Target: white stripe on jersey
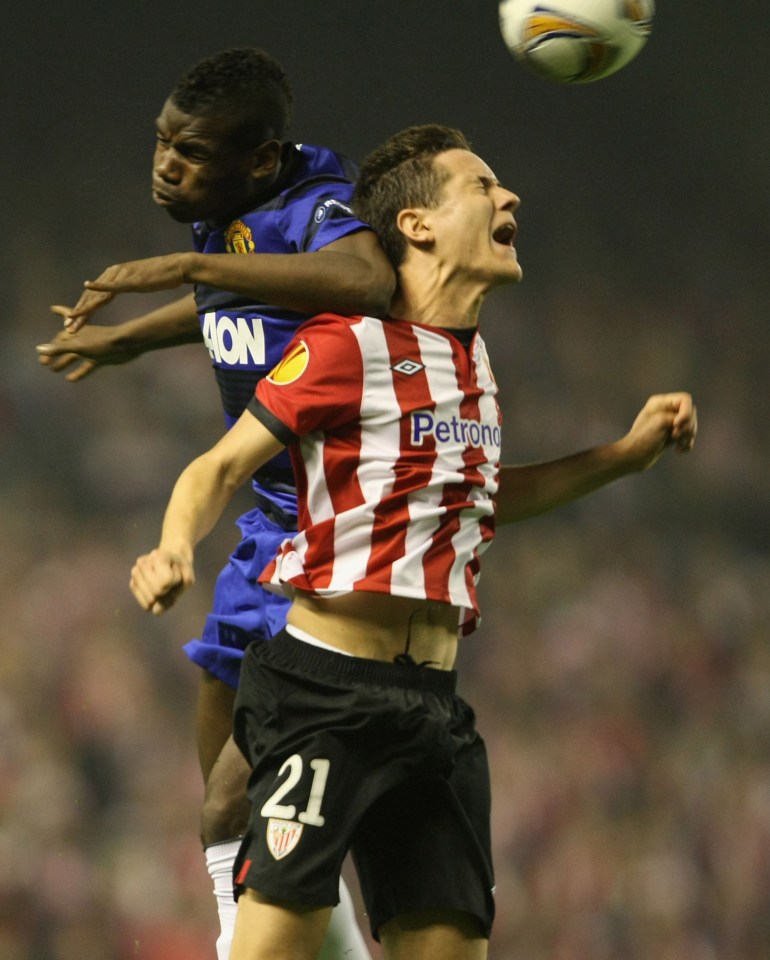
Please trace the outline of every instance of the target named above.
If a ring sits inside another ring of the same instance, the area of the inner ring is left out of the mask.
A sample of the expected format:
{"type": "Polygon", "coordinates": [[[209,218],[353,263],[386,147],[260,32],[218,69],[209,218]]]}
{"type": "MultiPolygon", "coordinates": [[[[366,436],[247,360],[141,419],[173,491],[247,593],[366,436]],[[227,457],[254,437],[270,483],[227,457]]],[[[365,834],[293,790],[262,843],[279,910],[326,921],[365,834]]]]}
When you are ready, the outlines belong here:
{"type": "Polygon", "coordinates": [[[334,517],[334,510],[325,481],[324,462],[323,434],[319,432],[313,432],[299,439],[299,445],[307,476],[307,510],[312,524],[316,524],[334,517]]]}

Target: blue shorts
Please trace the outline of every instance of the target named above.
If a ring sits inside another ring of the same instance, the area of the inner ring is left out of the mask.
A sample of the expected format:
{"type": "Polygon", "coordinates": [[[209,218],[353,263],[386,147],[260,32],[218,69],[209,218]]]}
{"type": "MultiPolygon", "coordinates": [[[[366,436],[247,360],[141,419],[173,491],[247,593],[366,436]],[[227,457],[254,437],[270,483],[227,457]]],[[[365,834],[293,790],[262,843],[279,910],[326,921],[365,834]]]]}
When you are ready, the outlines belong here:
{"type": "Polygon", "coordinates": [[[200,639],[193,639],[184,646],[184,651],[192,661],[231,687],[237,689],[244,649],[255,639],[270,639],[283,629],[290,602],[288,598],[267,591],[256,582],[264,567],[275,557],[280,543],[295,532],[271,520],[258,506],[236,520],[243,537],[216,580],[212,609],[207,619],[200,639]]]}

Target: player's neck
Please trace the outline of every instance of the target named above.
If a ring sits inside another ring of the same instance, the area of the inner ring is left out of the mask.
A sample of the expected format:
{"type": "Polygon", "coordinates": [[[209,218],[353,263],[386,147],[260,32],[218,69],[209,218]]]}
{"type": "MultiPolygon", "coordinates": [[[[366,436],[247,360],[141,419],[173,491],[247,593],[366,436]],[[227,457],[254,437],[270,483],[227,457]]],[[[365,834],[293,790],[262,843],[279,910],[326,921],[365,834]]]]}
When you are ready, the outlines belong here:
{"type": "Polygon", "coordinates": [[[476,328],[479,322],[479,311],[484,298],[468,296],[463,298],[453,295],[441,295],[437,290],[403,291],[399,289],[391,302],[390,315],[397,319],[410,320],[414,323],[422,323],[429,327],[476,328]]]}
{"type": "Polygon", "coordinates": [[[479,284],[465,281],[459,278],[447,278],[435,273],[430,276],[415,277],[402,270],[399,279],[399,285],[391,305],[391,316],[431,326],[458,328],[475,328],[479,321],[479,313],[487,291],[481,288],[479,284]]]}

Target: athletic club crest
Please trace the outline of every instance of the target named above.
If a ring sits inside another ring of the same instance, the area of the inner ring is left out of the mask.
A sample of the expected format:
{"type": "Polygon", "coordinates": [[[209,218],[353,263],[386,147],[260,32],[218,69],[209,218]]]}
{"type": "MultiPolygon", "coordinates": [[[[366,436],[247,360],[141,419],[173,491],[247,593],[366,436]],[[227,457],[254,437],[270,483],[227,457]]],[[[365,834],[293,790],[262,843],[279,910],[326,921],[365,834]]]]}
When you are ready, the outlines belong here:
{"type": "Polygon", "coordinates": [[[227,251],[231,253],[250,253],[255,251],[255,245],[253,241],[251,229],[242,221],[238,219],[230,223],[225,232],[225,242],[227,251]]]}
{"type": "Polygon", "coordinates": [[[275,860],[281,860],[295,849],[301,837],[304,825],[296,822],[274,818],[268,818],[266,837],[268,849],[275,860]]]}

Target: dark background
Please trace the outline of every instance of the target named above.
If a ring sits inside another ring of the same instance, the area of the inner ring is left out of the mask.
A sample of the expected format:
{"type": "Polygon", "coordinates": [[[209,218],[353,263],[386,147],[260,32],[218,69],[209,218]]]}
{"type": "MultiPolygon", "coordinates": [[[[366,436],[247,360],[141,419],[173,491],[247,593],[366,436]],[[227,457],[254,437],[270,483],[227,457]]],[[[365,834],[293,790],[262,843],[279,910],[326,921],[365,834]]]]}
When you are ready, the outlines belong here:
{"type": "MultiPolygon", "coordinates": [[[[111,263],[188,247],[188,233],[153,206],[148,193],[154,119],[177,76],[200,57],[230,45],[263,45],[285,65],[297,99],[293,136],[361,157],[387,135],[411,123],[438,121],[461,127],[502,181],[521,195],[518,247],[526,282],[491,297],[482,323],[502,392],[507,462],[551,457],[620,436],[650,392],[688,388],[698,401],[702,433],[691,457],[666,456],[648,475],[627,479],[580,504],[501,533],[483,567],[484,624],[460,654],[461,682],[489,745],[494,780],[498,918],[491,946],[492,960],[764,960],[770,953],[770,667],[766,633],[770,603],[767,372],[770,24],[765,5],[661,1],[649,45],[625,71],[593,85],[558,88],[530,75],[503,48],[494,0],[267,2],[75,3],[4,8],[0,57],[3,225],[0,265],[5,310],[0,385],[0,954],[6,960],[201,960],[212,957],[216,917],[195,835],[201,793],[191,733],[196,674],[178,648],[199,630],[216,572],[236,533],[226,522],[200,551],[197,589],[160,622],[140,613],[126,587],[132,559],[155,542],[166,497],[180,468],[218,436],[222,423],[204,349],[192,347],[103,371],[74,386],[38,366],[33,348],[59,325],[48,305],[75,302],[82,283],[111,263]]],[[[104,311],[105,322],[133,316],[161,299],[127,295],[104,311]]]]}

